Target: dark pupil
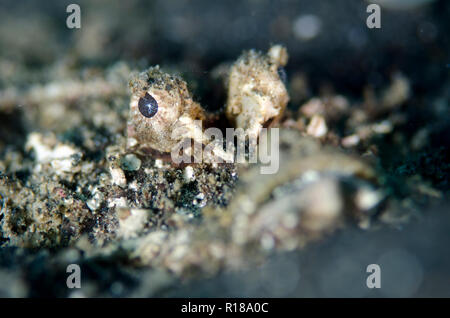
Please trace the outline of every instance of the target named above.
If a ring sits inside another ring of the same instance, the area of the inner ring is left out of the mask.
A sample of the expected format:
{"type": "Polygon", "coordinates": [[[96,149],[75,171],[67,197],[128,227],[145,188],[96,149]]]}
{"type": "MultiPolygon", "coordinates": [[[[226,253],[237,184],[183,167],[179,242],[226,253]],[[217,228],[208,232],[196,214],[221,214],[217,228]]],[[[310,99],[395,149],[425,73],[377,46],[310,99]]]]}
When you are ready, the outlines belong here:
{"type": "Polygon", "coordinates": [[[138,102],[138,106],[139,110],[144,117],[150,118],[152,117],[156,114],[158,110],[158,106],[157,102],[152,96],[147,93],[146,93],[144,97],[140,98],[138,102]]]}

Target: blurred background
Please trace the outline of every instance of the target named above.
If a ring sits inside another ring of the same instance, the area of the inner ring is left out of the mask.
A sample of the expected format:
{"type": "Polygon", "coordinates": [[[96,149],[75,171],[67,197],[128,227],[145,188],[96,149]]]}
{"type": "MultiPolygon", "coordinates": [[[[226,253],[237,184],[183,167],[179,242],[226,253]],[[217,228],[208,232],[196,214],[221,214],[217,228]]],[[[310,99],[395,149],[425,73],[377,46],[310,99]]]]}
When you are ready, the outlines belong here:
{"type": "Polygon", "coordinates": [[[0,70],[2,83],[6,81],[18,67],[39,68],[65,58],[84,65],[89,64],[105,65],[121,60],[145,60],[150,64],[183,64],[189,71],[200,74],[227,60],[232,60],[244,50],[252,48],[265,50],[273,43],[281,43],[287,46],[290,56],[288,74],[297,71],[306,72],[313,89],[324,83],[332,83],[340,92],[359,94],[363,86],[369,84],[379,88],[390,73],[400,69],[410,78],[415,89],[430,93],[439,88],[437,84],[445,79],[449,71],[449,27],[450,5],[448,1],[416,0],[377,0],[382,5],[381,20],[381,29],[369,29],[366,25],[368,1],[336,0],[310,1],[286,0],[281,1],[251,0],[232,2],[200,0],[194,1],[181,0],[171,1],[140,1],[112,2],[104,0],[92,1],[77,1],[81,8],[81,29],[67,29],[65,22],[67,17],[66,6],[74,1],[51,1],[39,2],[27,0],[23,1],[2,1],[0,5],[0,55],[2,63],[0,70]]]}

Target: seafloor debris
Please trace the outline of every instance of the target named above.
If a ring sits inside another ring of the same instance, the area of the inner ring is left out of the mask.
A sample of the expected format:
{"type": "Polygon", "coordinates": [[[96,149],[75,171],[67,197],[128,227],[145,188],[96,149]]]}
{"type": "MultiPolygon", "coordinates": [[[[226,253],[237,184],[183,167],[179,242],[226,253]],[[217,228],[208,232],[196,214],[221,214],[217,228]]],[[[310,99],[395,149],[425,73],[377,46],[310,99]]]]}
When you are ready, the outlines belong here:
{"type": "Polygon", "coordinates": [[[300,137],[297,131],[282,129],[280,138],[284,151],[280,153],[280,159],[283,163],[278,173],[272,176],[259,175],[253,168],[241,176],[241,183],[245,191],[239,191],[230,205],[229,210],[234,211],[233,232],[233,237],[236,242],[245,243],[256,241],[267,247],[282,246],[290,249],[303,244],[308,240],[333,230],[340,226],[345,218],[352,218],[362,226],[367,226],[374,209],[383,196],[377,189],[377,179],[374,169],[364,160],[346,154],[333,147],[323,147],[316,141],[308,137],[300,137]],[[355,204],[355,198],[359,192],[368,190],[376,198],[369,204],[355,204]]]}
{"type": "Polygon", "coordinates": [[[119,232],[123,238],[138,237],[134,239],[110,244],[108,248],[96,252],[104,255],[111,255],[125,250],[137,264],[164,268],[185,277],[194,272],[216,273],[219,269],[239,267],[254,261],[261,255],[272,249],[291,250],[297,248],[334,230],[345,225],[347,219],[365,228],[369,226],[374,215],[380,211],[380,203],[384,198],[384,193],[380,190],[374,169],[363,160],[346,154],[335,148],[324,147],[310,137],[301,137],[299,132],[295,130],[282,129],[280,138],[283,145],[282,159],[284,163],[278,173],[269,176],[260,174],[257,166],[241,169],[241,180],[235,195],[226,209],[218,209],[210,206],[205,208],[202,226],[187,224],[174,215],[171,221],[179,224],[178,230],[172,233],[162,230],[152,231],[140,236],[149,216],[145,210],[122,211],[119,232]]]}
{"type": "Polygon", "coordinates": [[[374,150],[374,145],[371,141],[373,137],[392,133],[396,127],[405,123],[405,116],[396,111],[408,101],[411,92],[409,81],[404,75],[397,73],[392,76],[391,82],[378,94],[370,87],[365,88],[363,103],[353,103],[346,98],[340,95],[326,94],[321,97],[313,97],[299,107],[296,122],[289,116],[282,126],[295,128],[308,135],[319,138],[329,144],[340,145],[346,148],[358,148],[361,153],[374,150]],[[328,128],[331,126],[335,127],[345,122],[340,132],[328,128]]]}

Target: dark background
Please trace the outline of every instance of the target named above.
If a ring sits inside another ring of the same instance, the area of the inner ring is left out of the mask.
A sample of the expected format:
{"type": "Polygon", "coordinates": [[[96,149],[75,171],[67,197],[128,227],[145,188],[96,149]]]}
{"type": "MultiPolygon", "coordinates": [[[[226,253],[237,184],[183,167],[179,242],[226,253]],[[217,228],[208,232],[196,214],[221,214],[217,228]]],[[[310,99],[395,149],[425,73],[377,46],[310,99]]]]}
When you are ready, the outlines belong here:
{"type": "Polygon", "coordinates": [[[408,76],[417,92],[433,92],[448,75],[450,60],[448,54],[450,45],[448,36],[450,11],[450,1],[386,0],[391,6],[381,8],[381,29],[368,29],[366,25],[368,1],[342,0],[300,1],[296,0],[274,1],[264,0],[232,1],[186,0],[174,1],[102,1],[77,1],[81,8],[82,29],[67,29],[65,22],[68,15],[65,9],[72,1],[3,1],[0,5],[0,55],[10,60],[23,62],[26,66],[37,68],[53,63],[62,58],[70,58],[80,65],[105,65],[121,60],[145,60],[149,64],[182,64],[183,68],[195,74],[207,72],[219,63],[236,58],[242,50],[253,48],[265,50],[273,43],[281,43],[287,46],[290,56],[287,71],[288,75],[300,70],[307,74],[314,92],[321,84],[330,83],[341,93],[359,95],[363,87],[368,84],[378,88],[395,70],[400,70],[408,76]],[[295,30],[296,20],[305,15],[314,15],[321,26],[317,35],[311,39],[302,39],[295,30]],[[429,4],[390,9],[392,4],[427,2],[429,4]]]}

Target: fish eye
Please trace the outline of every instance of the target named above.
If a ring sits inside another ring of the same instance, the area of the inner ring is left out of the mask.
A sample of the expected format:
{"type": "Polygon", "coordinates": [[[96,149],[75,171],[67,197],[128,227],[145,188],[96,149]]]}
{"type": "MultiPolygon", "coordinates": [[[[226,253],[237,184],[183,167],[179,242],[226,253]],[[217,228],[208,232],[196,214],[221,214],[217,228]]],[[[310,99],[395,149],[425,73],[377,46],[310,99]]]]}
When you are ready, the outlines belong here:
{"type": "Polygon", "coordinates": [[[150,118],[156,115],[156,114],[158,110],[158,104],[157,102],[150,94],[146,93],[145,96],[140,98],[138,102],[138,107],[141,114],[145,117],[150,118]]]}

